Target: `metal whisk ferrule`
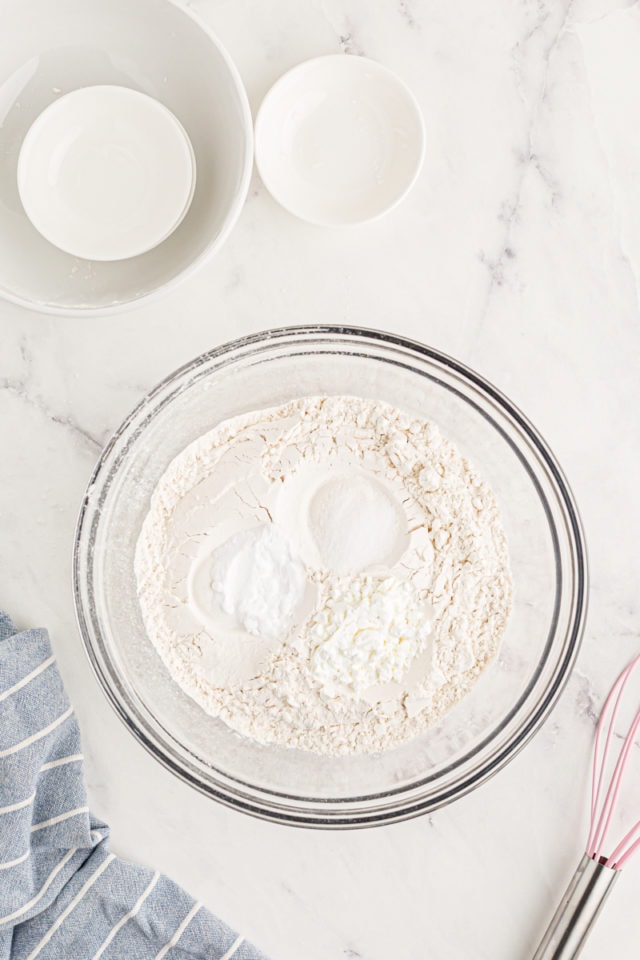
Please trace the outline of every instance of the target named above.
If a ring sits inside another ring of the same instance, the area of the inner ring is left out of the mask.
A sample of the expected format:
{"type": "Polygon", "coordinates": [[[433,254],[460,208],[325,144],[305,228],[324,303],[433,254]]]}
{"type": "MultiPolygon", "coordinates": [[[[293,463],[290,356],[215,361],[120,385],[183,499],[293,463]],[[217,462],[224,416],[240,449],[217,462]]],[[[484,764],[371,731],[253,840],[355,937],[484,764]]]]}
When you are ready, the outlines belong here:
{"type": "Polygon", "coordinates": [[[533,960],[573,960],[578,956],[595,921],[599,914],[619,872],[585,855],[584,854],[534,955],[533,960]]]}
{"type": "Polygon", "coordinates": [[[590,830],[585,853],[578,866],[532,960],[576,960],[594,923],[622,867],[640,846],[640,820],[631,828],[608,856],[603,851],[632,747],[640,729],[640,709],[636,712],[625,737],[607,788],[604,788],[607,761],[614,734],[614,726],[624,691],[631,674],[640,661],[640,654],[620,674],[606,700],[596,730],[592,781],[590,830]]]}

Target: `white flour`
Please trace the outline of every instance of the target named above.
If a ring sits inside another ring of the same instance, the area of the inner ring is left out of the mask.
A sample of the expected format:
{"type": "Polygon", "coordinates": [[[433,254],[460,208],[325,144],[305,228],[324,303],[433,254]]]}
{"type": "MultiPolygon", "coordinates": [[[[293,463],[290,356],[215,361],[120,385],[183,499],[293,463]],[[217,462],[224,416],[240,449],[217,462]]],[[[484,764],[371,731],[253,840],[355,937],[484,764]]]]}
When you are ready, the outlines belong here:
{"type": "Polygon", "coordinates": [[[511,585],[505,540],[492,491],[436,427],[387,405],[354,397],[309,398],[228,420],[185,449],[170,465],[157,487],[137,545],[136,565],[140,603],[147,631],[176,682],[206,710],[252,739],[327,753],[378,751],[413,737],[431,725],[467,693],[499,645],[510,609],[511,585]]]}

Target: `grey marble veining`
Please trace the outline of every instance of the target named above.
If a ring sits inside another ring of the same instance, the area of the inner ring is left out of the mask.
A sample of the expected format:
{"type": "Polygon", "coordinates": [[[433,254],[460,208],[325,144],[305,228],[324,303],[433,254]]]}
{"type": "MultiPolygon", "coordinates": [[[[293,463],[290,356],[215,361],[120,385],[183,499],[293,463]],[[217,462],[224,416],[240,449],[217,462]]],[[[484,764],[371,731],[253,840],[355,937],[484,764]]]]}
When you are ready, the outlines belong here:
{"type": "MultiPolygon", "coordinates": [[[[240,68],[254,109],[276,77],[302,59],[325,53],[366,54],[396,70],[414,90],[424,113],[428,136],[426,167],[410,198],[386,219],[352,231],[319,230],[296,221],[275,205],[255,176],[247,205],[228,243],[212,263],[162,301],[118,317],[89,320],[50,319],[0,303],[1,602],[21,625],[47,624],[83,729],[91,802],[112,825],[116,852],[166,870],[271,953],[275,960],[415,960],[509,960],[530,955],[581,852],[587,818],[587,791],[594,724],[607,689],[626,660],[640,650],[639,366],[640,362],[640,6],[623,0],[489,0],[481,5],[458,0],[291,0],[275,5],[256,0],[191,0],[190,5],[216,29],[240,68]],[[80,646],[73,613],[69,563],[76,513],[100,446],[145,391],[179,364],[222,341],[262,328],[300,322],[353,323],[385,328],[426,341],[479,369],[515,400],[547,438],[567,473],[584,518],[591,563],[590,614],[584,646],[562,699],[541,732],[499,776],[453,806],[412,822],[374,831],[332,834],[297,831],[254,821],[211,803],[171,777],[134,742],[100,695],[80,646]]],[[[640,937],[640,860],[626,869],[584,952],[584,960],[613,955],[632,960],[640,937]]],[[[640,817],[640,762],[622,813],[640,817]]]]}

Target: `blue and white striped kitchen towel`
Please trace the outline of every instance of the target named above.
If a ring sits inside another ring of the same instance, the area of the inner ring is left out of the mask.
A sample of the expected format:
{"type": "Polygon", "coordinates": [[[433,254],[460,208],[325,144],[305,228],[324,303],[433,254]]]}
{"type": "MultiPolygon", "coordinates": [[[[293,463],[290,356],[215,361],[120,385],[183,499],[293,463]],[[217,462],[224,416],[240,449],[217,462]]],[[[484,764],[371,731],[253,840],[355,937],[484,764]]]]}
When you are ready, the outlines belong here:
{"type": "Polygon", "coordinates": [[[34,629],[18,633],[9,618],[0,611],[0,960],[191,960],[264,960],[264,956],[167,878],[155,872],[119,860],[108,850],[108,827],[89,813],[85,788],[79,728],[55,664],[46,631],[34,629]]]}

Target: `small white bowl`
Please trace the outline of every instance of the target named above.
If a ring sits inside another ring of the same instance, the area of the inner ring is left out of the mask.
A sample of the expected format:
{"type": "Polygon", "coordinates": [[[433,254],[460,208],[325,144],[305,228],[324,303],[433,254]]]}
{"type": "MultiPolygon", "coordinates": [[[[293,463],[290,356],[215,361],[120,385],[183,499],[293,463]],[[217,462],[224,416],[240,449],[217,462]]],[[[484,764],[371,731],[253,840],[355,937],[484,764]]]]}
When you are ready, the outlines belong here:
{"type": "Polygon", "coordinates": [[[96,85],[75,90],[54,102],[35,120],[24,140],[18,159],[18,188],[24,209],[34,226],[46,239],[65,252],[87,260],[114,261],[139,256],[157,246],[175,230],[188,211],[195,189],[195,158],[189,138],[174,114],[156,99],[126,86],[96,85]]]}
{"type": "Polygon", "coordinates": [[[287,210],[304,220],[318,225],[335,226],[362,223],[376,218],[396,206],[415,182],[423,162],[425,138],[424,123],[417,101],[405,84],[388,69],[367,58],[343,55],[329,55],[304,62],[283,75],[268,92],[258,112],[255,127],[256,162],[261,178],[272,195],[287,210]]]}

